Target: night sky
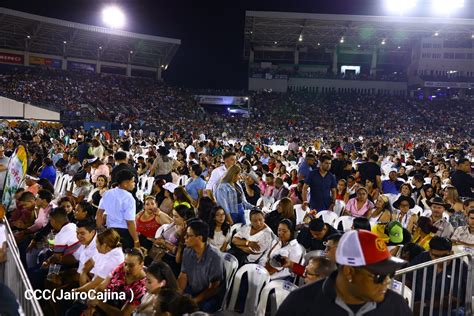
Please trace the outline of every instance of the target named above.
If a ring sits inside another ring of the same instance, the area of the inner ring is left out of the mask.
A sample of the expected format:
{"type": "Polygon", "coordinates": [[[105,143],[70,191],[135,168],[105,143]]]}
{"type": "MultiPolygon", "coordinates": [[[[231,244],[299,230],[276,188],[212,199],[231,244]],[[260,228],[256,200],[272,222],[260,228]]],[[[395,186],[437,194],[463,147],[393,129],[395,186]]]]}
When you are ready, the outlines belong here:
{"type": "MultiPolygon", "coordinates": [[[[167,71],[163,73],[165,81],[171,84],[191,88],[244,89],[247,84],[247,63],[243,59],[243,38],[245,10],[343,14],[385,15],[383,0],[254,0],[236,1],[162,0],[116,0],[66,0],[46,1],[3,0],[1,6],[20,11],[76,22],[102,26],[101,10],[104,5],[115,3],[125,10],[127,21],[124,30],[147,34],[181,39],[182,44],[167,71]]],[[[474,6],[467,5],[459,15],[473,18],[474,6]]],[[[427,10],[423,8],[423,3],[429,0],[419,0],[421,4],[417,15],[426,15],[427,10]]],[[[466,0],[467,3],[474,0],[466,0]]]]}

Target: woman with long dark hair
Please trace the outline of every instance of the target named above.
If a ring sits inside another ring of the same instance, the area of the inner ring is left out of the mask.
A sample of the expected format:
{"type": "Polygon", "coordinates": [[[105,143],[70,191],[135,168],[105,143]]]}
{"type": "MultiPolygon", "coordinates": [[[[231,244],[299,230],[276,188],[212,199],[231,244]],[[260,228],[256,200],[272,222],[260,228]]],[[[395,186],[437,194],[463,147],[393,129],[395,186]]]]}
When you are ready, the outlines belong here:
{"type": "Polygon", "coordinates": [[[209,243],[218,249],[223,252],[227,251],[230,241],[231,236],[230,233],[230,226],[225,220],[225,212],[223,208],[219,206],[215,206],[211,210],[209,218],[209,243]]]}

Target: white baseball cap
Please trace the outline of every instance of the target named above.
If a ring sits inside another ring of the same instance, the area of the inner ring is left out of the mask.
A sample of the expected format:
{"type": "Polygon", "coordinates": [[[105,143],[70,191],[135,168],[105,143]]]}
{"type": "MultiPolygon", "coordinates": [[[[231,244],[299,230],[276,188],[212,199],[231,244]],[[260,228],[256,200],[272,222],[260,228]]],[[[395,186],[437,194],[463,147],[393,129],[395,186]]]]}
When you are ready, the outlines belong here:
{"type": "Polygon", "coordinates": [[[173,183],[169,182],[165,184],[164,183],[163,188],[171,192],[172,193],[174,193],[175,189],[179,186],[173,183]]]}
{"type": "Polygon", "coordinates": [[[389,274],[394,272],[398,269],[402,267],[405,261],[396,257],[391,256],[384,239],[369,231],[363,230],[353,230],[345,233],[340,240],[336,252],[336,262],[341,265],[357,267],[362,267],[376,274],[389,274]]]}

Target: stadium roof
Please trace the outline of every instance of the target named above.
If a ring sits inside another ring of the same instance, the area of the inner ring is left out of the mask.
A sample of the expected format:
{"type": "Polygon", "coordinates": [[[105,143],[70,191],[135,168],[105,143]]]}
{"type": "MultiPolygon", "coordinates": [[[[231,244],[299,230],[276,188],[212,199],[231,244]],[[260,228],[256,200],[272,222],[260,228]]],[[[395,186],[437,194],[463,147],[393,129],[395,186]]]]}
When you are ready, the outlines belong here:
{"type": "Polygon", "coordinates": [[[335,43],[345,47],[371,47],[380,45],[384,39],[386,48],[407,45],[421,37],[432,36],[438,31],[440,37],[444,37],[453,40],[471,40],[474,33],[474,20],[470,19],[381,16],[344,15],[267,12],[247,11],[245,23],[244,53],[247,58],[251,46],[254,50],[275,51],[298,47],[318,49],[327,48],[334,48],[335,43]],[[343,39],[343,43],[339,42],[343,39]]]}
{"type": "Polygon", "coordinates": [[[57,55],[63,56],[64,45],[66,45],[67,56],[72,57],[96,60],[101,46],[101,60],[118,63],[127,63],[129,51],[133,51],[131,62],[134,65],[157,67],[169,65],[181,43],[178,39],[147,35],[77,23],[30,14],[0,7],[0,47],[17,50],[25,51],[25,43],[27,36],[30,36],[30,52],[57,55]]]}

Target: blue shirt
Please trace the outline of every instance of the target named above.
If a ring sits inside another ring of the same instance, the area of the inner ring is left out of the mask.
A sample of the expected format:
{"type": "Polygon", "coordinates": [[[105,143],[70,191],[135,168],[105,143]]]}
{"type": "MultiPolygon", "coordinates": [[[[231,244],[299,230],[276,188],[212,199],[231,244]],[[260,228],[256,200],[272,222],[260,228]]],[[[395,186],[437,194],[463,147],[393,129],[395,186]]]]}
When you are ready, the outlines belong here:
{"type": "Polygon", "coordinates": [[[187,191],[192,198],[197,201],[199,197],[199,190],[205,190],[206,186],[206,182],[200,177],[197,178],[193,180],[185,186],[186,191],[187,191]]]}
{"type": "Polygon", "coordinates": [[[383,181],[382,182],[382,191],[386,194],[396,194],[400,193],[400,188],[403,183],[403,182],[396,180],[397,181],[385,180],[383,181]]]}
{"type": "Polygon", "coordinates": [[[42,171],[40,175],[40,179],[41,178],[47,179],[53,186],[55,184],[56,176],[56,171],[54,167],[52,166],[46,166],[42,171]]]}
{"type": "Polygon", "coordinates": [[[303,161],[300,166],[298,170],[298,175],[300,180],[304,178],[305,179],[307,179],[310,172],[313,171],[313,167],[309,165],[308,165],[306,161],[303,161]]]}
{"type": "Polygon", "coordinates": [[[310,171],[309,175],[305,178],[305,182],[310,188],[310,199],[309,204],[311,209],[316,209],[317,211],[326,210],[328,209],[331,203],[331,189],[336,188],[336,179],[334,175],[329,172],[323,177],[321,175],[318,168],[317,170],[310,171]]]}
{"type": "Polygon", "coordinates": [[[105,192],[99,204],[99,209],[103,209],[107,214],[106,220],[106,224],[107,228],[119,228],[128,229],[127,221],[134,221],[136,214],[136,204],[132,194],[127,191],[117,187],[118,188],[111,189],[105,192]]]}

